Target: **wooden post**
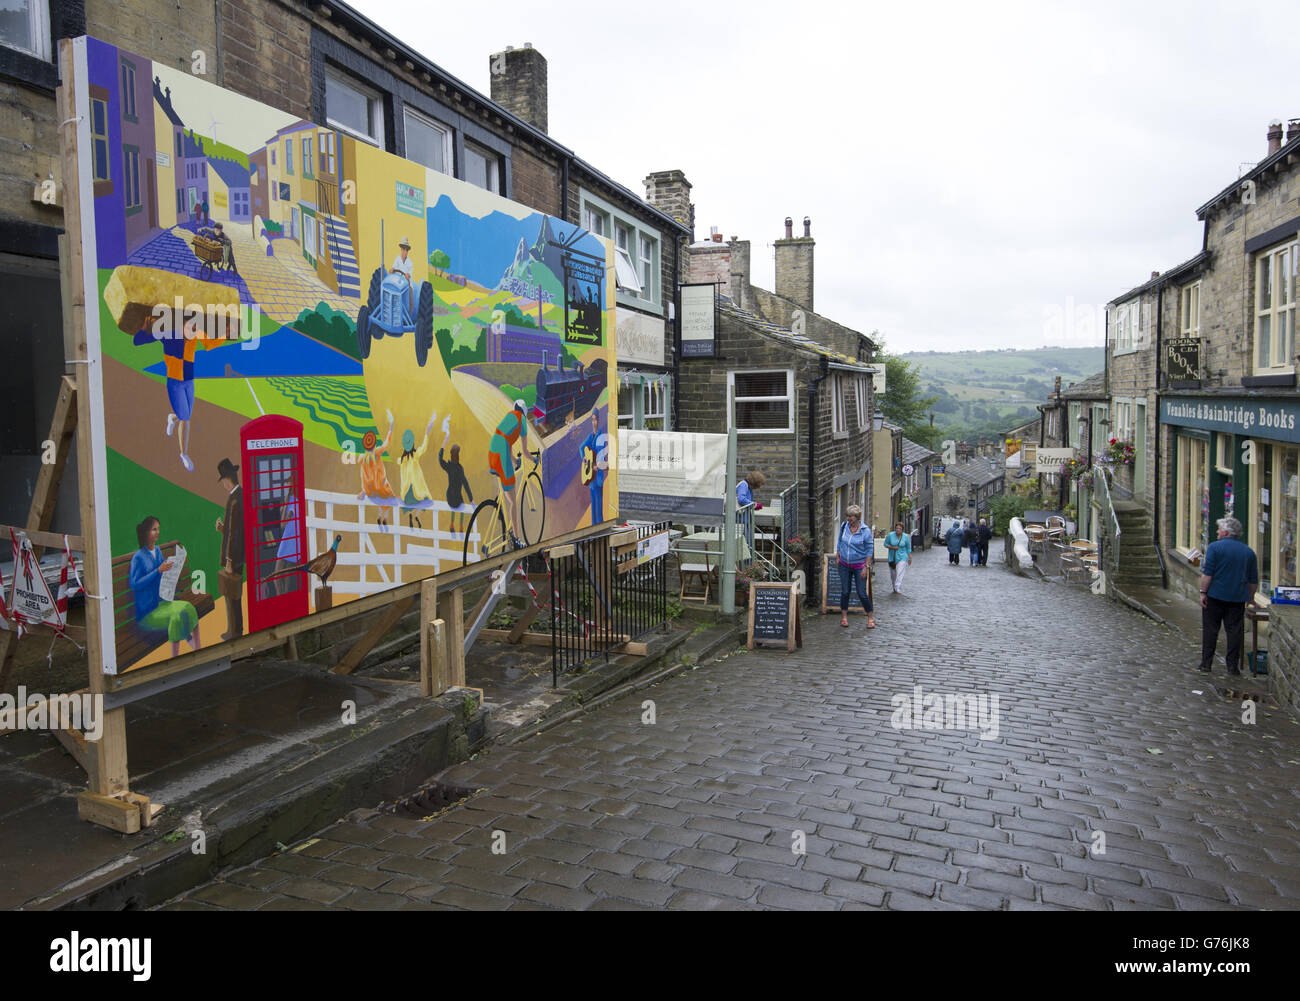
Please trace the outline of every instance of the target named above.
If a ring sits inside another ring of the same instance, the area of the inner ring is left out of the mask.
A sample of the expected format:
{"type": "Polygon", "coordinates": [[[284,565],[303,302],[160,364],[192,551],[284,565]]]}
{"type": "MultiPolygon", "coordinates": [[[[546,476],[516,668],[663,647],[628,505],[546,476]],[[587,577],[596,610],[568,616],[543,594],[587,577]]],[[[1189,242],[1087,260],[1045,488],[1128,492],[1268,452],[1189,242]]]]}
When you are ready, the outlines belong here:
{"type": "Polygon", "coordinates": [[[441,694],[439,688],[442,672],[438,657],[440,651],[437,645],[437,637],[431,632],[437,609],[437,585],[434,579],[421,580],[418,622],[420,631],[420,666],[422,694],[428,696],[441,694]]]}
{"type": "Polygon", "coordinates": [[[445,621],[444,637],[447,672],[446,680],[448,687],[464,686],[466,681],[464,651],[464,624],[463,591],[461,586],[455,586],[451,590],[437,594],[438,616],[445,621]]]}
{"type": "Polygon", "coordinates": [[[332,589],[327,586],[318,586],[314,592],[316,611],[321,611],[332,608],[332,589]]]}

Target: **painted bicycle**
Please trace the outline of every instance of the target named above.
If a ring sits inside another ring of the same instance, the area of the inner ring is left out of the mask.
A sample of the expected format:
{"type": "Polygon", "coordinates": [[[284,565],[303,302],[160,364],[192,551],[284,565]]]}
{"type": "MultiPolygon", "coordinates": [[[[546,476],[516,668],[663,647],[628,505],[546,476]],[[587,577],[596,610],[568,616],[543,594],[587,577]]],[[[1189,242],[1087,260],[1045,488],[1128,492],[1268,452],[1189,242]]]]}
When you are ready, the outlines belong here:
{"type": "MultiPolygon", "coordinates": [[[[519,508],[520,532],[516,533],[506,492],[499,479],[497,497],[480,502],[471,516],[465,537],[463,556],[463,565],[469,564],[474,550],[472,539],[478,538],[477,559],[482,560],[501,555],[515,548],[520,548],[540,542],[544,528],[545,514],[545,498],[540,470],[540,451],[529,452],[532,464],[520,487],[519,508]]],[[[522,467],[522,457],[515,461],[516,471],[522,467]]]]}

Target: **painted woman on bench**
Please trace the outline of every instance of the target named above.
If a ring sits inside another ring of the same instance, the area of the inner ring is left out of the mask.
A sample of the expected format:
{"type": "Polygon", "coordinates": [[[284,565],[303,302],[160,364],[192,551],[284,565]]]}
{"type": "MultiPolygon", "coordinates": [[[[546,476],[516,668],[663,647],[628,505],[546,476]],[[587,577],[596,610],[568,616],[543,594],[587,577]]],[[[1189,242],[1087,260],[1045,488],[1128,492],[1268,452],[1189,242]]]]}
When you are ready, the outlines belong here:
{"type": "Polygon", "coordinates": [[[172,656],[178,655],[180,642],[187,639],[194,650],[200,649],[198,613],[193,605],[185,601],[161,601],[159,594],[161,574],[172,568],[172,560],[165,560],[157,544],[160,532],[160,524],[158,518],[149,516],[135,527],[140,548],[132,557],[128,580],[134,594],[136,622],[144,629],[156,632],[165,632],[170,643],[172,656]]]}

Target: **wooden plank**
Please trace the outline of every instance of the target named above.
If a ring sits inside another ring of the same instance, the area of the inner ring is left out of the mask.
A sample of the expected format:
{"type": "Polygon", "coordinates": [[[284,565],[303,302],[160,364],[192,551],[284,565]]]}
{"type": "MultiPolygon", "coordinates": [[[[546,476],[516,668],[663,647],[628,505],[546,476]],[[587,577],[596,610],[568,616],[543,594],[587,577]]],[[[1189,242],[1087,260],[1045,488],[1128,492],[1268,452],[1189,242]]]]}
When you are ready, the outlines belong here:
{"type": "Polygon", "coordinates": [[[74,729],[60,729],[56,728],[52,732],[55,737],[63,746],[83,770],[89,774],[89,751],[86,741],[82,732],[74,729]]]}
{"type": "MultiPolygon", "coordinates": [[[[0,525],[0,538],[7,542],[11,528],[15,532],[25,532],[35,547],[50,548],[61,550],[64,548],[64,535],[20,526],[0,525]]],[[[84,536],[69,534],[67,538],[70,550],[79,551],[84,550],[84,536]]]]}
{"type": "Polygon", "coordinates": [[[438,689],[439,670],[436,658],[436,638],[430,635],[430,626],[436,616],[436,607],[437,586],[435,580],[421,581],[419,612],[420,640],[420,671],[422,694],[428,696],[442,694],[438,689]]]}
{"type": "Polygon", "coordinates": [[[444,655],[447,666],[447,687],[463,686],[465,682],[464,638],[465,634],[464,623],[463,590],[460,586],[445,590],[440,587],[438,595],[439,617],[445,621],[444,635],[445,647],[444,655]]]}
{"type": "Polygon", "coordinates": [[[564,545],[551,547],[547,553],[548,558],[553,559],[560,559],[573,556],[576,551],[576,546],[572,544],[564,545]]]}
{"type": "Polygon", "coordinates": [[[381,639],[414,604],[414,597],[408,597],[392,604],[387,610],[358,641],[331,671],[336,674],[350,674],[381,639]]]}
{"type": "MultiPolygon", "coordinates": [[[[549,633],[524,632],[518,642],[525,645],[540,646],[550,646],[552,641],[549,633]]],[[[594,639],[607,640],[616,644],[631,645],[630,637],[626,634],[607,634],[596,629],[591,635],[594,639]]],[[[480,638],[504,642],[509,642],[510,633],[506,630],[494,629],[483,629],[480,634],[480,638]]]]}
{"type": "Polygon", "coordinates": [[[78,795],[78,814],[80,818],[123,833],[130,834],[138,833],[142,824],[141,811],[138,805],[118,798],[105,796],[90,792],[85,792],[78,795]]]}
{"type": "Polygon", "coordinates": [[[646,656],[648,653],[648,644],[641,642],[629,642],[613,648],[612,652],[637,656],[646,656]]]}
{"type": "Polygon", "coordinates": [[[639,530],[635,529],[629,529],[629,530],[613,533],[607,537],[609,544],[617,548],[629,545],[635,545],[639,538],[639,530]]]}
{"type": "Polygon", "coordinates": [[[520,642],[520,637],[526,633],[531,625],[536,619],[540,613],[539,605],[531,602],[520,618],[511,629],[506,642],[514,644],[520,642]]]}
{"type": "Polygon", "coordinates": [[[155,816],[162,811],[162,804],[152,804],[149,798],[143,794],[127,792],[121,797],[127,802],[136,806],[139,811],[141,827],[146,828],[151,826],[155,816]]]}

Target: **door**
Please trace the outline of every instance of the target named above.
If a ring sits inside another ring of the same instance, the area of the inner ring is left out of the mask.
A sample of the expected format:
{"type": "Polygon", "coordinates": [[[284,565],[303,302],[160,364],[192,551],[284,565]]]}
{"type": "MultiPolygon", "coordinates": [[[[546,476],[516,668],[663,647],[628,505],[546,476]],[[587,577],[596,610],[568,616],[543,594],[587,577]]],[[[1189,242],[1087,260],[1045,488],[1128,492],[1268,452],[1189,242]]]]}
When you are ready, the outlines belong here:
{"type": "Polygon", "coordinates": [[[246,563],[248,579],[249,632],[257,632],[308,614],[309,574],[303,570],[308,559],[303,472],[304,453],[301,422],[272,414],[252,421],[241,427],[241,465],[246,477],[244,504],[246,563]]]}

